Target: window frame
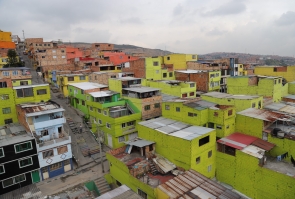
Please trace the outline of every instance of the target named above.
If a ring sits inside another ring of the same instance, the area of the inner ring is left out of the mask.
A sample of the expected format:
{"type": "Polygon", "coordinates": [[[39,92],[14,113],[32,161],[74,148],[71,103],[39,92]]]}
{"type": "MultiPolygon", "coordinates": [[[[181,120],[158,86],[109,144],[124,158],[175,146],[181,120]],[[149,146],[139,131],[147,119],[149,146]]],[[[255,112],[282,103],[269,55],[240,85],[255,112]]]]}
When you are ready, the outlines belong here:
{"type": "Polygon", "coordinates": [[[6,107],[2,108],[2,114],[10,114],[11,112],[11,107],[6,107]],[[3,111],[5,110],[10,110],[8,111],[3,111]]]}
{"type": "Polygon", "coordinates": [[[160,103],[155,103],[154,106],[154,108],[160,108],[160,103]]]}
{"type": "Polygon", "coordinates": [[[29,142],[25,142],[17,144],[14,145],[15,153],[20,153],[26,151],[32,150],[33,148],[32,141],[27,141],[29,142]],[[31,147],[30,149],[22,150],[23,151],[18,151],[16,150],[16,146],[24,144],[27,144],[25,143],[30,143],[31,147]]]}
{"type": "Polygon", "coordinates": [[[5,173],[5,169],[4,165],[0,165],[0,168],[2,167],[3,172],[2,173],[0,169],[0,174],[0,175],[5,173]]]}
{"type": "Polygon", "coordinates": [[[151,110],[151,109],[150,105],[145,105],[144,108],[145,111],[151,110]]]}
{"type": "Polygon", "coordinates": [[[107,128],[110,129],[111,129],[111,124],[107,122],[106,125],[107,128]]]}
{"type": "Polygon", "coordinates": [[[2,156],[0,156],[0,158],[5,157],[5,155],[3,147],[2,148],[1,146],[0,151],[2,151],[2,156]]]}
{"type": "Polygon", "coordinates": [[[54,156],[54,151],[55,150],[52,149],[48,150],[42,151],[42,155],[43,159],[47,159],[54,156]],[[44,154],[46,152],[50,152],[48,151],[52,151],[52,155],[45,157],[44,154]]]}
{"type": "Polygon", "coordinates": [[[119,136],[118,138],[118,142],[121,143],[121,142],[125,142],[126,140],[125,136],[123,135],[124,136],[119,136]],[[120,138],[123,138],[123,140],[120,140],[120,138]]]}
{"type": "Polygon", "coordinates": [[[12,185],[16,184],[26,181],[26,175],[25,174],[21,174],[16,176],[3,180],[2,183],[2,187],[5,188],[10,186],[14,186],[12,185]],[[4,185],[4,181],[9,180],[12,179],[13,183],[11,185],[5,186],[4,185]],[[19,176],[24,176],[24,180],[17,182],[16,182],[15,178],[19,176]]]}
{"type": "Polygon", "coordinates": [[[19,167],[20,168],[22,168],[33,165],[33,162],[32,157],[28,157],[30,158],[26,158],[19,160],[18,159],[19,167]],[[27,165],[23,166],[22,167],[20,162],[25,160],[29,159],[31,160],[31,163],[27,165]]]}
{"type": "Polygon", "coordinates": [[[37,95],[43,95],[47,94],[47,89],[41,89],[37,90],[37,95]],[[43,92],[45,91],[45,93],[42,93],[43,92]],[[41,93],[40,93],[40,92],[41,92],[41,93]]]}
{"type": "Polygon", "coordinates": [[[170,105],[165,105],[165,110],[170,110],[170,105]]]}
{"type": "Polygon", "coordinates": [[[175,107],[175,111],[177,112],[181,112],[181,111],[180,107],[175,107]]]}

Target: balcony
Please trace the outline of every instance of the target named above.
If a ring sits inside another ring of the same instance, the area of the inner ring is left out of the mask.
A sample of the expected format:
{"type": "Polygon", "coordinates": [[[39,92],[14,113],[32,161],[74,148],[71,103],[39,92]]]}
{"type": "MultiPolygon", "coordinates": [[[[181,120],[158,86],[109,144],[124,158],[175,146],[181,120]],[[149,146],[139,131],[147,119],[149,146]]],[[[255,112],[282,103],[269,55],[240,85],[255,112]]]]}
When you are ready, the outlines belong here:
{"type": "Polygon", "coordinates": [[[53,134],[49,136],[40,137],[35,135],[37,142],[37,146],[38,150],[45,150],[51,148],[53,148],[59,146],[66,145],[71,143],[71,136],[64,132],[60,133],[58,133],[58,135],[55,139],[53,135],[53,134]],[[46,137],[50,138],[45,140],[42,139],[46,137]]]}
{"type": "Polygon", "coordinates": [[[52,119],[41,122],[36,122],[34,123],[35,129],[46,128],[46,127],[58,125],[66,123],[65,122],[65,118],[61,117],[63,118],[60,118],[52,119]]]}

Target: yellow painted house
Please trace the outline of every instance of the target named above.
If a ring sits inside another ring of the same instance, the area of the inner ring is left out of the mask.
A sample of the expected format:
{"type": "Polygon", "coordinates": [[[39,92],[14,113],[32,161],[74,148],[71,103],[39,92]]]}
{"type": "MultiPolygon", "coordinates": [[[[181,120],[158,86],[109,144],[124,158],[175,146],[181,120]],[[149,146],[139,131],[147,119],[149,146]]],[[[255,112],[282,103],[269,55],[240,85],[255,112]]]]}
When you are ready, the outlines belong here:
{"type": "Polygon", "coordinates": [[[51,99],[50,92],[50,88],[48,84],[39,84],[37,85],[31,85],[19,86],[13,87],[15,99],[15,104],[31,103],[33,102],[37,103],[38,102],[45,102],[51,99]]]}
{"type": "Polygon", "coordinates": [[[278,77],[282,77],[287,81],[285,82],[290,82],[295,81],[295,66],[256,66],[254,70],[254,74],[257,75],[273,76],[278,77]]]}
{"type": "Polygon", "coordinates": [[[145,60],[146,79],[153,80],[173,80],[175,79],[173,67],[173,64],[164,64],[163,57],[161,56],[158,56],[154,57],[146,57],[145,60]]]}
{"type": "Polygon", "coordinates": [[[8,60],[8,56],[1,56],[1,53],[0,56],[0,68],[4,68],[2,67],[7,64],[8,60]]]}
{"type": "Polygon", "coordinates": [[[68,87],[69,83],[89,82],[88,75],[82,74],[64,74],[60,75],[57,75],[56,80],[56,84],[59,89],[63,94],[66,98],[68,95],[68,87]]]}
{"type": "Polygon", "coordinates": [[[198,60],[198,56],[195,54],[172,54],[164,56],[164,64],[173,64],[174,69],[176,70],[180,70],[187,69],[187,62],[190,61],[196,61],[198,60]]]}
{"type": "Polygon", "coordinates": [[[156,81],[146,80],[142,80],[142,85],[146,86],[160,89],[162,93],[182,98],[195,98],[196,96],[196,90],[197,90],[195,82],[186,82],[175,80],[162,80],[156,81]]]}

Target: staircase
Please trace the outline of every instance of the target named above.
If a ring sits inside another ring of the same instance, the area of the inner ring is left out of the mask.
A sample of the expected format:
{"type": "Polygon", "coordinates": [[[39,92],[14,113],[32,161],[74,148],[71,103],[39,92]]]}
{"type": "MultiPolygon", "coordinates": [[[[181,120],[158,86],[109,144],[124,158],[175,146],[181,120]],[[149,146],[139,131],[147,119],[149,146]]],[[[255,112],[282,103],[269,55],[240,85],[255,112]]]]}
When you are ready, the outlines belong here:
{"type": "Polygon", "coordinates": [[[151,171],[152,175],[157,175],[158,171],[155,166],[152,160],[149,160],[150,166],[151,171]]]}
{"type": "Polygon", "coordinates": [[[126,107],[130,110],[133,115],[135,112],[128,103],[126,103],[126,107]]]}
{"type": "Polygon", "coordinates": [[[107,184],[106,180],[102,177],[97,179],[94,181],[94,182],[100,193],[100,195],[101,195],[107,192],[111,191],[111,189],[109,185],[107,184]]]}

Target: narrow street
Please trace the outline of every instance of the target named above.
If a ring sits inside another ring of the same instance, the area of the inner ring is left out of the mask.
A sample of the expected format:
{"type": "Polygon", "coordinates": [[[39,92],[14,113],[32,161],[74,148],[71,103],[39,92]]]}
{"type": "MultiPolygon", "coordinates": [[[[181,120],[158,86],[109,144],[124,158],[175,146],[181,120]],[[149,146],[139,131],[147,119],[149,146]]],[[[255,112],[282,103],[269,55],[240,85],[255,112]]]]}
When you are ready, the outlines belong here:
{"type": "MultiPolygon", "coordinates": [[[[93,180],[103,176],[103,175],[109,171],[109,165],[105,158],[105,152],[109,150],[108,146],[102,145],[102,153],[104,165],[104,173],[102,170],[100,157],[100,153],[96,153],[90,156],[84,156],[78,144],[78,140],[84,139],[86,144],[90,147],[91,146],[98,145],[97,142],[87,126],[84,125],[82,119],[83,114],[79,111],[69,105],[66,98],[59,98],[60,92],[54,94],[51,90],[51,100],[61,105],[65,110],[65,117],[72,120],[75,125],[79,126],[83,123],[83,130],[81,134],[78,133],[74,134],[71,129],[68,123],[64,124],[64,130],[71,136],[74,167],[74,169],[60,176],[59,176],[45,180],[37,184],[37,187],[42,191],[43,195],[51,195],[59,192],[89,180],[93,180]]],[[[42,78],[38,76],[36,71],[33,67],[31,61],[28,56],[24,55],[19,51],[21,57],[22,56],[26,66],[31,69],[32,79],[32,84],[41,84],[45,83],[42,78]]]]}

